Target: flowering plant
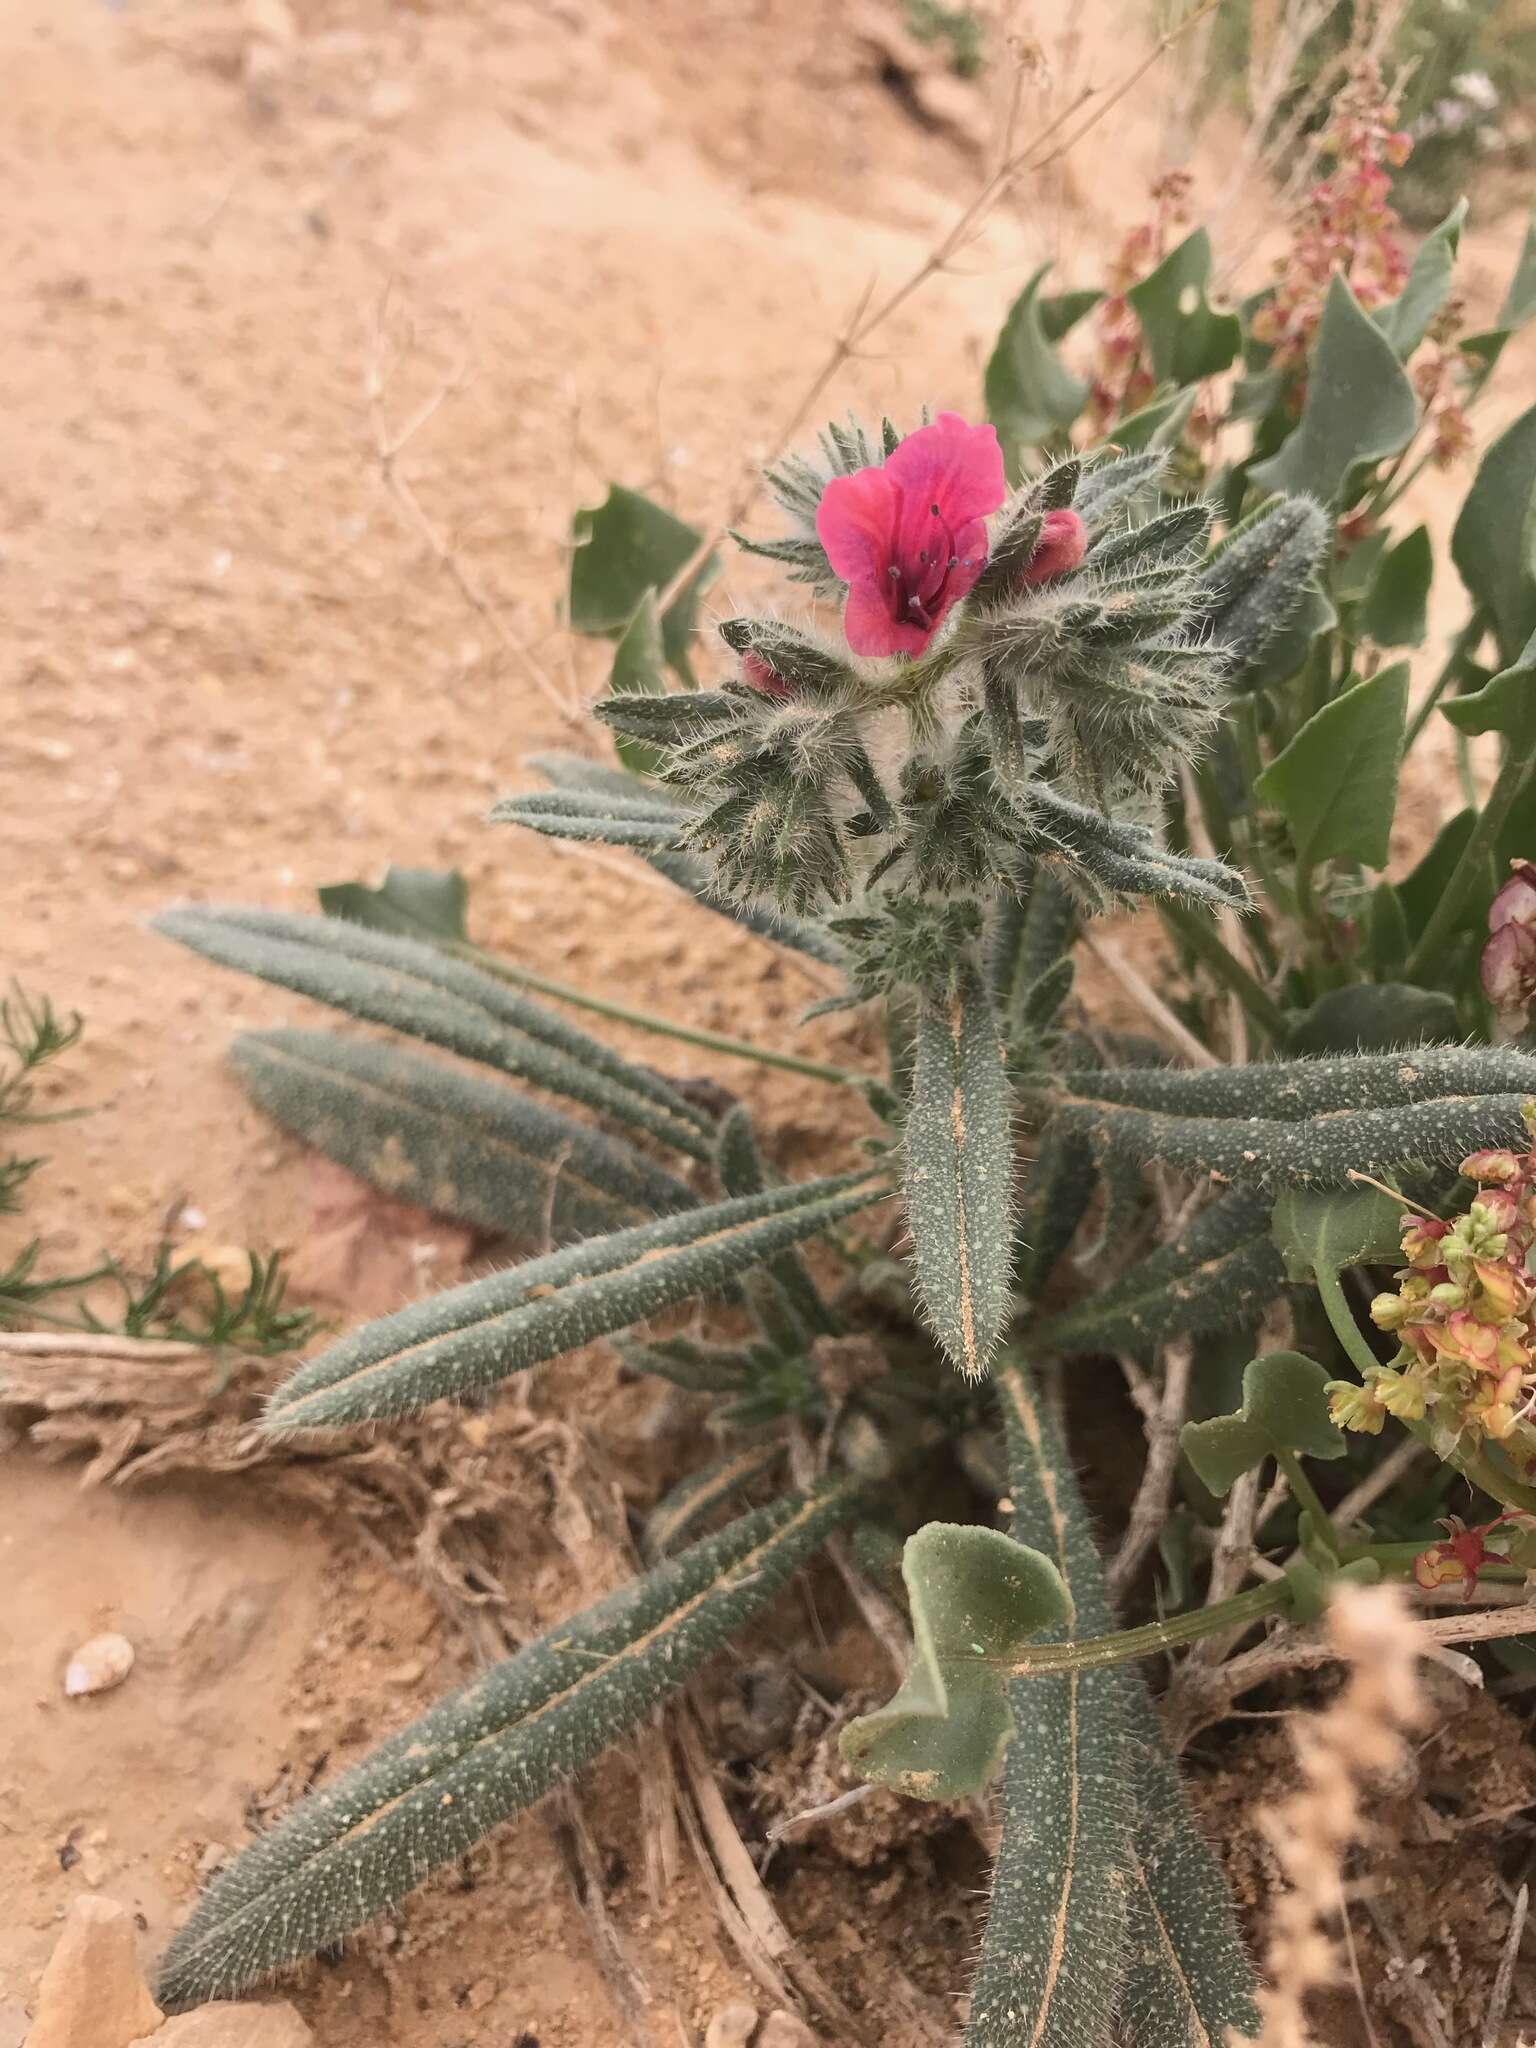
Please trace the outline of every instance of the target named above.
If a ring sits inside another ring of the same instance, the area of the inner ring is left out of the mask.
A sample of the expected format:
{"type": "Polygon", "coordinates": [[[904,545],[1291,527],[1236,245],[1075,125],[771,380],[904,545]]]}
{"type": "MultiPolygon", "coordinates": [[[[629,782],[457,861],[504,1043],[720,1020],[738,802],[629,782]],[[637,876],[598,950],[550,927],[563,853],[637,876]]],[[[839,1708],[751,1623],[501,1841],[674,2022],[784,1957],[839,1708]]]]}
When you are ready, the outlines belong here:
{"type": "MultiPolygon", "coordinates": [[[[496,1072],[495,1082],[396,1045],[302,1030],[246,1034],[234,1060],[261,1106],[356,1170],[534,1249],[526,1258],[341,1337],[277,1386],[262,1427],[281,1434],[405,1418],[435,1400],[484,1400],[516,1373],[611,1336],[628,1371],[682,1389],[720,1447],[643,1518],[644,1573],[452,1695],[298,1807],[212,1884],[167,1958],[163,1997],[192,2004],[337,1940],[647,1718],[826,1547],[856,1590],[900,1554],[911,1667],[893,1700],[841,1727],[841,1766],[924,1799],[970,1798],[1002,1768],[1003,1836],[966,2039],[972,2048],[1124,2038],[1134,2048],[1221,2039],[1257,2024],[1252,1971],[1136,1660],[1205,1642],[1170,1683],[1175,1726],[1224,1712],[1221,1643],[1309,1621],[1340,1578],[1523,1576],[1536,1171],[1523,1122],[1536,1056],[1497,1035],[1490,1005],[1523,962],[1524,898],[1505,898],[1480,975],[1491,860],[1536,844],[1536,579],[1498,537],[1536,498],[1536,407],[1490,448],[1472,481],[1452,552],[1472,613],[1410,728],[1407,666],[1383,656],[1423,639],[1428,537],[1387,526],[1434,416],[1405,368],[1448,300],[1459,212],[1400,275],[1376,250],[1372,306],[1321,258],[1341,230],[1337,192],[1308,214],[1293,283],[1230,311],[1212,301],[1210,238],[1198,229],[1114,294],[1115,379],[1076,376],[1062,350],[1099,293],[1043,297],[1038,273],[1013,306],[986,375],[989,422],[838,423],[767,473],[788,529],[744,540],[811,595],[810,616],[741,612],[696,630],[715,550],[701,532],[623,486],[579,519],[569,587],[572,625],[613,645],[596,713],[613,753],[537,756],[547,787],[503,800],[494,818],[548,836],[627,849],[705,911],[740,922],[826,986],[815,1009],[863,1013],[855,1066],[718,1034],[563,984],[471,937],[462,879],[415,868],[323,890],[318,918],[232,906],[172,910],[162,928],[201,953],[496,1072]],[[838,1090],[843,1171],[787,1180],[731,1092],[631,1061],[569,1019],[572,1007],[838,1090]],[[1123,1358],[1150,1450],[1115,1558],[1106,1567],[1051,1398],[1059,1361],[1123,1358]],[[1458,733],[1502,736],[1500,775],[1405,876],[1387,874],[1402,759],[1439,702],[1458,733]],[[1374,1526],[1314,1470],[1396,1416],[1500,1513],[1448,1536],[1390,1485],[1374,1526]],[[1161,989],[1119,963],[1153,1044],[1076,991],[1078,952],[1116,966],[1100,920],[1133,905],[1162,920],[1161,989]],[[1402,1251],[1408,1265],[1368,1330],[1347,1291],[1402,1251]],[[1161,1538],[1180,1591],[1147,1583],[1161,1538]],[[1260,1347],[1286,1319],[1301,1350],[1260,1347]],[[1484,1190],[1459,1204],[1453,1161],[1484,1190]],[[1120,1628],[1117,1600],[1157,1616],[1120,1628]]],[[[1536,297],[1523,270],[1496,331],[1460,345],[1452,375],[1475,385],[1536,297]]],[[[1383,143],[1361,89],[1342,115],[1340,150],[1383,143]]]]}

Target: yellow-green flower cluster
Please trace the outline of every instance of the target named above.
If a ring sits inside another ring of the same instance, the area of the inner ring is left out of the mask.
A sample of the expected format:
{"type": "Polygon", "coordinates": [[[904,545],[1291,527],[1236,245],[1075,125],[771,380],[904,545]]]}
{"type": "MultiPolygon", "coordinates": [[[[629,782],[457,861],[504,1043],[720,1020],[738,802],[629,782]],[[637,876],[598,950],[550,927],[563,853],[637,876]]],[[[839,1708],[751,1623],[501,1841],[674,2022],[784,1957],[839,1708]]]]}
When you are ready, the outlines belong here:
{"type": "MultiPolygon", "coordinates": [[[[1481,1189],[1465,1213],[1449,1221],[1417,1214],[1403,1217],[1402,1249],[1407,1263],[1398,1273],[1396,1291],[1378,1295],[1371,1305],[1372,1320],[1401,1340],[1396,1358],[1367,1376],[1363,1384],[1336,1381],[1330,1388],[1332,1418],[1342,1427],[1378,1433],[1389,1413],[1410,1424],[1424,1423],[1440,1456],[1474,1454],[1487,1439],[1497,1442],[1522,1476],[1536,1468],[1536,1151],[1488,1150],[1469,1155],[1459,1170],[1481,1189]]],[[[1536,1105],[1526,1105],[1526,1119],[1536,1138],[1536,1105]]]]}

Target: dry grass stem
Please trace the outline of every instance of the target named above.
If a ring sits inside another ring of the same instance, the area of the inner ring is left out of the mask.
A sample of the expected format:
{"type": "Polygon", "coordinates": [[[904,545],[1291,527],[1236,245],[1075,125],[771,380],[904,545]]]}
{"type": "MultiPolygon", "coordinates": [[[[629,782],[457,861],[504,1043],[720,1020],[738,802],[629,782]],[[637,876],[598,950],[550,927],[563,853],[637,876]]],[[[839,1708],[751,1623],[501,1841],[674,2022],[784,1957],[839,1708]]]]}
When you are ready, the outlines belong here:
{"type": "Polygon", "coordinates": [[[1120,1549],[1106,1573],[1112,1594],[1123,1593],[1134,1580],[1166,1522],[1179,1453],[1179,1433],[1186,1415],[1194,1349],[1190,1340],[1180,1339],[1163,1348],[1163,1385],[1152,1412],[1146,1416],[1147,1452],[1142,1478],[1130,1512],[1127,1528],[1120,1549]]]}

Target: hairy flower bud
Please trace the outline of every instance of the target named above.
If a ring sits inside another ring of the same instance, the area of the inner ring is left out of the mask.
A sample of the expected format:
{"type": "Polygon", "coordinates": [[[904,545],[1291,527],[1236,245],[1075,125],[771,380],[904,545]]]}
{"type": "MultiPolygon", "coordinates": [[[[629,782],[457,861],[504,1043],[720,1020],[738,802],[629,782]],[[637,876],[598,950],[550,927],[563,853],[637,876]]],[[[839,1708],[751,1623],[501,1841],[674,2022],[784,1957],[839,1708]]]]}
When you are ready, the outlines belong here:
{"type": "Polygon", "coordinates": [[[1084,559],[1087,546],[1087,528],[1080,514],[1071,508],[1048,511],[1043,518],[1039,535],[1032,553],[1020,576],[1022,585],[1033,587],[1078,567],[1084,559]]]}

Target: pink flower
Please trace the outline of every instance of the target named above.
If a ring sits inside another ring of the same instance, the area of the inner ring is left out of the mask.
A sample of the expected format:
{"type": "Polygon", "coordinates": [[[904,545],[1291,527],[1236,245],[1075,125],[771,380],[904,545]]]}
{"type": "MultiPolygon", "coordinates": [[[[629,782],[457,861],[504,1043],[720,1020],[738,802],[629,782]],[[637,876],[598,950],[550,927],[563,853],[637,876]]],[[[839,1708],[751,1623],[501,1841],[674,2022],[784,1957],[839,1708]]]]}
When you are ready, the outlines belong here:
{"type": "Polygon", "coordinates": [[[1002,504],[1006,490],[1001,452],[993,426],[971,426],[959,414],[946,412],[904,439],[884,462],[829,480],[817,512],[817,531],[834,570],[849,586],[844,622],[849,647],[859,655],[922,654],[950,608],[973,588],[987,559],[986,516],[1002,504]]]}
{"type": "Polygon", "coordinates": [[[1491,1003],[1507,1017],[1521,1014],[1536,993],[1536,867],[1518,862],[1511,876],[1495,896],[1487,914],[1491,936],[1483,949],[1480,965],[1482,985],[1491,1003]]]}

